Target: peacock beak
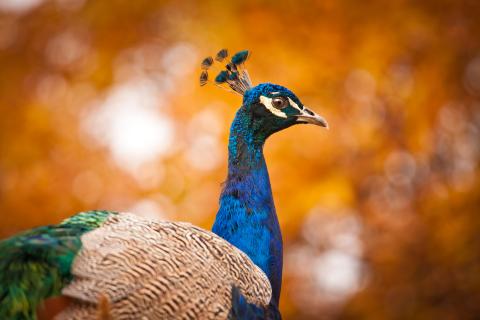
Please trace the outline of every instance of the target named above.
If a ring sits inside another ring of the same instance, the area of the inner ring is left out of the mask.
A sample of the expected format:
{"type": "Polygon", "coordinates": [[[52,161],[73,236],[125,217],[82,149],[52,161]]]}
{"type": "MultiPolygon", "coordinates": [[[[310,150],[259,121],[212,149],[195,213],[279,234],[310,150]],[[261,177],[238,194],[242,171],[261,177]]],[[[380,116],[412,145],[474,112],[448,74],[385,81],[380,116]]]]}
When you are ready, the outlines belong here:
{"type": "Polygon", "coordinates": [[[307,123],[317,125],[329,129],[329,127],[328,123],[324,118],[309,109],[309,108],[305,107],[301,110],[301,114],[297,115],[296,114],[297,119],[297,123],[307,123]]]}

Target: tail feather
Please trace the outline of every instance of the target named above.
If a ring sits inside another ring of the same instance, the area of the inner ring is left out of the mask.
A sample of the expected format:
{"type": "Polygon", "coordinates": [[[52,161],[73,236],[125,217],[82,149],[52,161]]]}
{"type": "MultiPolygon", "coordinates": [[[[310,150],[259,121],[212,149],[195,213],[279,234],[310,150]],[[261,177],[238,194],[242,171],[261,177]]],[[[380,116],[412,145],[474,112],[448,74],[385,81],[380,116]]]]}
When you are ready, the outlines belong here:
{"type": "Polygon", "coordinates": [[[93,211],[78,214],[58,225],[45,226],[27,231],[0,242],[0,319],[18,320],[23,319],[36,319],[36,309],[42,301],[50,297],[60,295],[61,290],[71,279],[70,268],[74,258],[81,246],[80,238],[82,234],[93,229],[101,223],[109,213],[100,211],[93,211]]]}
{"type": "Polygon", "coordinates": [[[41,301],[51,296],[58,295],[65,282],[69,280],[69,275],[68,271],[76,251],[80,248],[81,243],[79,238],[69,234],[68,230],[51,226],[46,226],[35,229],[0,242],[0,254],[2,258],[0,262],[0,319],[35,319],[36,308],[41,301]]]}

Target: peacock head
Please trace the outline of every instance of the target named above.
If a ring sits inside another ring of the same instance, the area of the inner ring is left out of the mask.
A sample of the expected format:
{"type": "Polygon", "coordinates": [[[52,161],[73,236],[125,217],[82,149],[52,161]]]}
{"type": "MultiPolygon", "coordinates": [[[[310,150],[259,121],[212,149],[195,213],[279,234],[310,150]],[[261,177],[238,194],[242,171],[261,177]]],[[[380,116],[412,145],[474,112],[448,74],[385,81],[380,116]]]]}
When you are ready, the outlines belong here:
{"type": "MultiPolygon", "coordinates": [[[[293,92],[282,86],[269,83],[263,83],[256,86],[253,86],[244,64],[249,55],[249,51],[245,50],[237,53],[226,63],[224,70],[221,70],[212,82],[216,85],[229,91],[243,96],[243,103],[239,111],[252,125],[258,133],[265,137],[296,124],[312,124],[328,128],[328,124],[325,119],[306,107],[293,92]]],[[[202,61],[202,72],[200,76],[200,85],[204,85],[210,82],[208,71],[214,62],[214,58],[208,57],[202,61]]],[[[227,49],[222,49],[216,55],[215,60],[221,63],[227,59],[228,53],[227,49]]]]}

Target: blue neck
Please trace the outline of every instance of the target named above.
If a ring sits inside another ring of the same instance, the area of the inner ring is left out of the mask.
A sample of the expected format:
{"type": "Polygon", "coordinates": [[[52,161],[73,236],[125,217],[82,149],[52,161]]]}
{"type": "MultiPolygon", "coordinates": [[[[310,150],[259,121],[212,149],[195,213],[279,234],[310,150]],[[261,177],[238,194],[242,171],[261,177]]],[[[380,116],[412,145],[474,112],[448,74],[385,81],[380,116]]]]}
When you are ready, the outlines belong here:
{"type": "Polygon", "coordinates": [[[229,141],[229,148],[228,177],[220,198],[220,207],[213,226],[212,231],[232,244],[248,255],[256,265],[262,269],[269,279],[272,286],[273,295],[272,300],[278,305],[281,287],[283,254],[281,233],[274,205],[268,173],[263,153],[263,147],[266,137],[259,132],[260,128],[256,128],[247,114],[240,108],[232,125],[229,141]]]}

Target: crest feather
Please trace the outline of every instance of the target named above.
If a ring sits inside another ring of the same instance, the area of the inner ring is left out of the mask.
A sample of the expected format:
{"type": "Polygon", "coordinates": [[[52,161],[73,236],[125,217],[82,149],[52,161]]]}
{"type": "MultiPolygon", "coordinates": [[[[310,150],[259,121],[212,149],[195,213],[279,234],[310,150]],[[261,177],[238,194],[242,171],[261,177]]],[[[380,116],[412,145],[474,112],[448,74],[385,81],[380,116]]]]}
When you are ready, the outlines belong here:
{"type": "MultiPolygon", "coordinates": [[[[232,57],[226,64],[223,70],[218,73],[214,80],[214,83],[225,89],[230,90],[243,96],[247,90],[251,89],[253,86],[248,73],[244,66],[244,63],[249,56],[249,50],[244,50],[236,53],[232,57]]],[[[213,65],[214,61],[213,57],[207,57],[202,62],[201,66],[203,70],[200,76],[200,85],[203,86],[208,82],[208,75],[207,70],[213,65]]],[[[217,61],[221,63],[228,57],[228,49],[222,49],[216,54],[215,59],[217,61]]]]}
{"type": "Polygon", "coordinates": [[[249,55],[249,51],[248,50],[244,50],[239,52],[238,52],[232,57],[231,62],[236,65],[238,65],[242,64],[247,60],[249,55]]]}
{"type": "Polygon", "coordinates": [[[224,59],[228,57],[228,50],[226,49],[221,49],[217,54],[215,60],[217,60],[219,62],[223,62],[224,59]]]}
{"type": "Polygon", "coordinates": [[[216,76],[215,81],[215,82],[219,84],[224,83],[226,82],[228,78],[228,74],[227,71],[223,70],[216,76]]]}
{"type": "Polygon", "coordinates": [[[201,65],[202,69],[207,70],[212,66],[213,62],[214,62],[212,57],[208,56],[210,57],[207,57],[202,61],[201,65]]]}
{"type": "Polygon", "coordinates": [[[205,69],[204,72],[203,70],[200,76],[200,86],[204,86],[208,81],[208,73],[205,69]]]}

